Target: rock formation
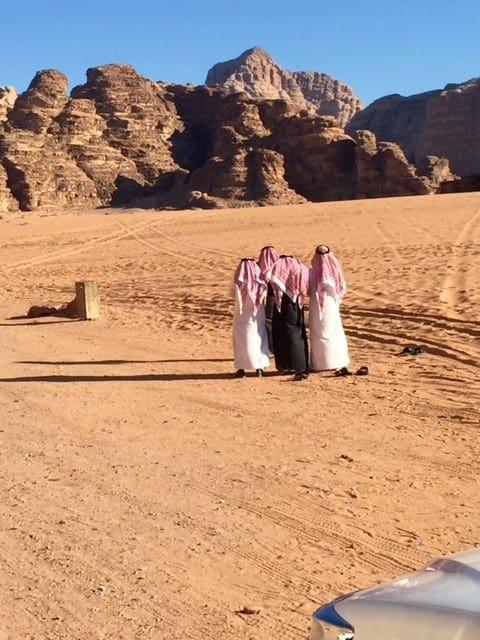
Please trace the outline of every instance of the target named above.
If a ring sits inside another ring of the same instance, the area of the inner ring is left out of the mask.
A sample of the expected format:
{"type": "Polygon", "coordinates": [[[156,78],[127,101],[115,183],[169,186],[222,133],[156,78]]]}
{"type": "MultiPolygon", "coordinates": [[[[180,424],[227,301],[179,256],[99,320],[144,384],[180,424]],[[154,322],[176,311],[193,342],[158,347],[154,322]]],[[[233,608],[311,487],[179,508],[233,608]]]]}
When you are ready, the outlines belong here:
{"type": "Polygon", "coordinates": [[[8,178],[8,186],[23,211],[54,206],[77,204],[99,204],[94,185],[77,165],[74,160],[66,154],[54,133],[49,130],[68,102],[66,92],[68,81],[63,73],[53,70],[38,72],[26,92],[18,97],[4,124],[4,132],[0,134],[0,157],[8,178]]]}
{"type": "MultiPolygon", "coordinates": [[[[111,64],[87,70],[87,83],[76,87],[67,96],[67,78],[60,71],[46,70],[37,73],[29,87],[5,112],[5,120],[0,125],[0,211],[25,210],[136,204],[175,208],[197,207],[204,208],[241,206],[425,193],[431,190],[442,165],[431,162],[429,178],[419,177],[396,144],[378,143],[370,132],[347,135],[334,115],[318,116],[310,106],[290,99],[261,99],[223,87],[170,85],[154,82],[141,76],[129,65],[111,64]]],[[[322,82],[321,77],[312,77],[311,88],[322,82]]],[[[285,81],[285,90],[292,87],[285,81]]]]}
{"type": "Polygon", "coordinates": [[[355,114],[361,109],[362,105],[350,87],[338,80],[334,79],[323,73],[302,71],[293,73],[294,78],[300,87],[304,96],[308,103],[314,106],[318,115],[334,116],[341,127],[345,127],[355,114]]]}
{"type": "Polygon", "coordinates": [[[19,207],[19,202],[15,199],[9,186],[8,185],[8,177],[4,167],[0,164],[0,214],[9,212],[14,211],[18,211],[19,207]]]}
{"type": "Polygon", "coordinates": [[[353,135],[356,130],[371,130],[379,140],[394,142],[400,146],[411,163],[416,161],[415,151],[426,117],[426,106],[429,99],[437,95],[439,91],[425,93],[406,97],[396,94],[383,97],[375,101],[364,109],[355,114],[346,127],[347,132],[353,135]]]}
{"type": "MultiPolygon", "coordinates": [[[[14,197],[8,185],[8,177],[4,168],[0,163],[0,214],[18,210],[18,202],[14,197]]],[[[12,87],[0,87],[0,131],[3,122],[7,119],[7,115],[13,106],[17,96],[15,89],[12,87]]]]}
{"type": "Polygon", "coordinates": [[[141,76],[129,65],[111,64],[87,70],[87,83],[72,90],[72,101],[79,99],[90,100],[102,122],[102,138],[108,146],[119,151],[123,157],[133,164],[135,174],[132,178],[138,178],[142,184],[152,184],[159,176],[159,166],[164,171],[176,168],[170,153],[170,138],[182,125],[177,116],[175,106],[169,97],[164,86],[153,82],[141,76]]]}
{"type": "Polygon", "coordinates": [[[207,74],[206,84],[211,86],[219,85],[234,93],[244,92],[253,99],[277,99],[292,100],[298,109],[305,109],[319,115],[333,115],[343,128],[361,107],[361,103],[350,88],[345,84],[322,73],[301,71],[293,73],[281,68],[265,50],[255,46],[241,54],[238,58],[214,65],[207,74]]]}
{"type": "Polygon", "coordinates": [[[189,170],[190,174],[177,190],[205,193],[226,205],[235,206],[235,201],[267,203],[272,202],[295,203],[305,201],[302,197],[289,187],[283,176],[283,158],[268,147],[271,127],[295,111],[285,101],[266,101],[262,103],[248,98],[245,94],[235,95],[222,88],[202,87],[186,87],[178,85],[171,88],[177,109],[186,129],[176,137],[173,149],[174,158],[183,169],[189,170]]]}
{"type": "Polygon", "coordinates": [[[234,206],[235,202],[278,202],[291,203],[356,198],[359,187],[366,197],[412,193],[426,193],[430,190],[427,181],[415,175],[415,170],[406,160],[402,152],[395,146],[397,162],[387,160],[389,153],[375,144],[369,157],[363,161],[361,175],[357,165],[357,150],[361,145],[345,133],[334,117],[316,116],[296,110],[292,101],[274,100],[260,101],[248,98],[245,93],[233,95],[223,88],[200,87],[192,88],[178,86],[172,88],[178,112],[186,127],[174,147],[174,156],[179,165],[191,173],[179,189],[210,195],[226,206],[234,206]],[[367,174],[373,178],[371,187],[366,186],[367,174]],[[394,178],[398,170],[398,181],[394,178]]]}
{"type": "Polygon", "coordinates": [[[355,187],[355,196],[361,198],[378,197],[378,195],[389,196],[398,196],[406,193],[419,195],[423,195],[432,192],[432,184],[427,177],[417,176],[415,167],[407,161],[403,152],[399,146],[394,143],[386,142],[378,142],[373,132],[358,130],[355,135],[357,143],[355,151],[355,159],[357,171],[357,177],[355,187]]]}
{"type": "Polygon", "coordinates": [[[422,171],[428,156],[444,157],[448,160],[452,171],[460,176],[480,175],[480,79],[476,78],[464,83],[447,85],[444,90],[437,90],[406,97],[398,95],[387,96],[375,101],[365,109],[354,116],[347,126],[347,131],[353,135],[356,129],[368,129],[374,132],[379,139],[397,143],[404,151],[408,159],[422,171]]]}
{"type": "Polygon", "coordinates": [[[453,172],[461,176],[465,177],[480,173],[480,79],[476,78],[465,83],[456,85],[447,85],[444,90],[428,101],[426,108],[426,118],[419,137],[415,152],[417,161],[426,155],[442,156],[448,159],[453,172]]]}
{"type": "Polygon", "coordinates": [[[6,120],[7,114],[14,104],[17,97],[17,93],[13,87],[0,87],[0,123],[6,120]]]}
{"type": "Polygon", "coordinates": [[[439,193],[455,193],[476,191],[480,191],[480,175],[473,176],[464,178],[457,178],[450,180],[445,181],[440,184],[439,189],[439,193]]]}

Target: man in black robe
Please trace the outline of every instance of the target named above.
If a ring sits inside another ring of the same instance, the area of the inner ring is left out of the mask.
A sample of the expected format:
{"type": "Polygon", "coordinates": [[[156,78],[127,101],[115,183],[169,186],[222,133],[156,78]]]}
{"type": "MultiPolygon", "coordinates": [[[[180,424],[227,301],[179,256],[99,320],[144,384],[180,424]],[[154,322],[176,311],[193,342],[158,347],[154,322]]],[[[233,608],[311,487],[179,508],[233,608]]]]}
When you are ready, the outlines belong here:
{"type": "Polygon", "coordinates": [[[303,303],[308,291],[309,275],[309,269],[293,256],[283,255],[274,264],[270,271],[270,281],[275,297],[275,307],[272,320],[272,332],[274,353],[276,368],[281,371],[294,371],[294,381],[305,380],[308,376],[308,344],[304,319],[303,303]]]}

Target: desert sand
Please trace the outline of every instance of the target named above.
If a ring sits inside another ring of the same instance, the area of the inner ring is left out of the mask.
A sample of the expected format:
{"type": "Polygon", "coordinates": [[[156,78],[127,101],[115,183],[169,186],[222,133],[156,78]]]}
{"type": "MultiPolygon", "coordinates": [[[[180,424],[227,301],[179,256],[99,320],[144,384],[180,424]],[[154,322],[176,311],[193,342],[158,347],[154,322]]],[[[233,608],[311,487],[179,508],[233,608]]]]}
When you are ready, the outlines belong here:
{"type": "Polygon", "coordinates": [[[314,608],[338,595],[408,573],[434,557],[478,544],[480,517],[478,512],[480,369],[480,193],[472,193],[218,211],[98,211],[5,215],[0,221],[1,429],[0,640],[150,640],[304,640],[314,608]],[[352,356],[351,371],[367,364],[371,375],[336,378],[330,373],[314,374],[299,384],[271,369],[264,378],[233,379],[230,280],[239,257],[254,255],[268,242],[309,262],[316,243],[328,243],[342,261],[349,289],[341,309],[352,356]],[[76,280],[97,280],[101,295],[101,319],[89,322],[57,318],[20,319],[32,304],[61,305],[72,300],[76,280]],[[407,343],[425,344],[426,352],[418,356],[398,355],[407,343]],[[258,613],[240,613],[247,606],[258,613]]]}

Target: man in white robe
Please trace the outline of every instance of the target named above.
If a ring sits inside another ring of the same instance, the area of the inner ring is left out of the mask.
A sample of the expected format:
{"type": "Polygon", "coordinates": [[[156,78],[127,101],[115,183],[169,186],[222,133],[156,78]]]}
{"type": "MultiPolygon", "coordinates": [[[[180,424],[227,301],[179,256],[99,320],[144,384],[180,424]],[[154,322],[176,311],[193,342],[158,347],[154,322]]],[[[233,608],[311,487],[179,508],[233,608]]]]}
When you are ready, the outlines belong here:
{"type": "Polygon", "coordinates": [[[235,271],[232,292],[235,298],[235,307],[233,321],[234,362],[236,370],[236,377],[245,377],[247,369],[254,369],[258,377],[263,376],[263,371],[269,364],[269,354],[268,341],[265,320],[265,309],[264,304],[267,288],[258,265],[253,258],[243,258],[235,271]]]}
{"type": "Polygon", "coordinates": [[[318,245],[312,260],[312,267],[310,271],[310,301],[309,320],[311,355],[310,360],[310,370],[315,371],[320,371],[346,368],[350,362],[347,342],[340,313],[340,303],[346,292],[346,285],[341,266],[338,260],[326,245],[318,245]]]}

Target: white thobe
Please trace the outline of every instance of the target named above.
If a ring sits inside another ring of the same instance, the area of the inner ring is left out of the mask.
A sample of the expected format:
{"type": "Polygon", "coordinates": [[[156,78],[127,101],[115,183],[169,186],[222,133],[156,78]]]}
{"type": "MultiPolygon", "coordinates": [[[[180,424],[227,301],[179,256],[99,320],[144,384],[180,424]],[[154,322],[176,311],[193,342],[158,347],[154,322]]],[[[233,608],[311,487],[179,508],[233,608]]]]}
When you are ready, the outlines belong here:
{"type": "Polygon", "coordinates": [[[234,362],[236,369],[263,369],[267,367],[269,363],[269,351],[267,334],[265,320],[265,309],[264,305],[259,305],[256,310],[250,299],[244,302],[241,310],[237,299],[236,301],[233,322],[234,362]]]}
{"type": "Polygon", "coordinates": [[[310,370],[315,371],[330,370],[345,367],[350,363],[347,342],[340,314],[339,302],[334,297],[328,290],[325,294],[323,308],[319,308],[318,299],[312,290],[310,300],[309,320],[311,355],[310,360],[310,370]]]}

